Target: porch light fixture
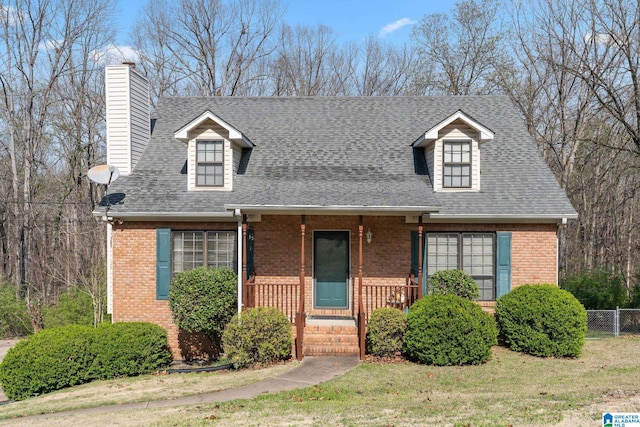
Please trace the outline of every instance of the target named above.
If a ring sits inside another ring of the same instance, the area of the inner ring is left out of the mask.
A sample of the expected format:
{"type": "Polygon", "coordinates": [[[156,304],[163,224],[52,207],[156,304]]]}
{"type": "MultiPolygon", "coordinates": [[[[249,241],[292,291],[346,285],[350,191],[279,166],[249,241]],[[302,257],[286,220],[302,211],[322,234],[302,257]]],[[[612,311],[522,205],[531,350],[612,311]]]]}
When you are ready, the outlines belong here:
{"type": "Polygon", "coordinates": [[[373,234],[372,233],[369,227],[368,230],[366,234],[365,235],[367,243],[369,244],[371,243],[373,234]]]}

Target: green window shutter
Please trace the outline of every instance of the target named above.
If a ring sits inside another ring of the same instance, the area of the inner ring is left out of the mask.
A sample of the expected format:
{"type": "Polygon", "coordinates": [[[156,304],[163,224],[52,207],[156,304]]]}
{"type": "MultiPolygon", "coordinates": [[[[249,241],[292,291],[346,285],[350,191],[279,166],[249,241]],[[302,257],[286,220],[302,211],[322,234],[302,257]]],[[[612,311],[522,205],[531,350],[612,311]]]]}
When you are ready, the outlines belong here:
{"type": "Polygon", "coordinates": [[[168,299],[171,276],[171,229],[167,228],[156,229],[156,299],[160,300],[164,300],[168,299]]]}
{"type": "Polygon", "coordinates": [[[512,290],[511,289],[511,250],[512,232],[497,232],[497,245],[496,268],[496,299],[512,290]]]}
{"type": "Polygon", "coordinates": [[[254,230],[250,228],[247,229],[246,242],[245,241],[246,246],[246,250],[247,260],[246,259],[247,267],[247,279],[250,277],[254,269],[254,230]]]}

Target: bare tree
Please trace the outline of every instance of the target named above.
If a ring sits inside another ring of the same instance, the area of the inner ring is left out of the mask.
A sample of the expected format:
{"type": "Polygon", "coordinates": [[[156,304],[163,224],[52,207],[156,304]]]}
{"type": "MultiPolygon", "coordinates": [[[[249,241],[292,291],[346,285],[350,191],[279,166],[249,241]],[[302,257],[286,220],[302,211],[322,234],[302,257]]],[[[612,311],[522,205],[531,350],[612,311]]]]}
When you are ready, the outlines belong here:
{"type": "Polygon", "coordinates": [[[65,78],[77,72],[73,59],[85,41],[108,21],[113,5],[108,1],[84,0],[60,0],[56,2],[44,0],[13,0],[3,6],[0,13],[0,56],[2,60],[0,67],[0,118],[4,126],[0,143],[7,154],[10,166],[12,183],[10,192],[11,214],[7,223],[9,229],[7,241],[10,268],[7,272],[26,296],[35,331],[42,326],[40,307],[48,300],[51,286],[41,269],[44,260],[41,256],[49,250],[49,208],[51,201],[51,177],[47,173],[49,168],[55,168],[56,161],[51,150],[55,143],[52,115],[60,111],[59,104],[63,101],[60,89],[65,78]]]}
{"type": "Polygon", "coordinates": [[[412,35],[420,60],[419,65],[422,75],[421,85],[425,93],[456,95],[483,94],[497,93],[501,90],[496,78],[497,70],[510,64],[505,43],[505,33],[501,25],[501,0],[463,0],[456,3],[451,16],[441,13],[427,15],[413,28],[412,35]]]}
{"type": "Polygon", "coordinates": [[[339,49],[333,30],[321,24],[315,27],[301,26],[292,27],[284,23],[281,29],[275,62],[273,66],[274,94],[280,96],[284,95],[293,96],[340,95],[344,94],[353,69],[352,60],[353,51],[339,49]]]}
{"type": "Polygon", "coordinates": [[[362,53],[357,64],[357,68],[354,72],[354,78],[355,94],[360,96],[395,95],[407,94],[411,88],[411,80],[414,76],[415,67],[413,50],[405,45],[398,47],[390,44],[386,44],[378,38],[372,35],[367,38],[363,47],[358,50],[362,53]]]}
{"type": "Polygon", "coordinates": [[[638,95],[637,84],[639,39],[638,4],[628,1],[590,1],[583,3],[570,1],[532,0],[523,3],[514,16],[515,32],[513,52],[517,52],[518,72],[510,76],[503,73],[503,87],[522,111],[530,130],[540,143],[546,158],[578,210],[581,218],[568,227],[566,242],[561,239],[561,249],[566,255],[566,273],[576,273],[586,270],[605,267],[625,274],[629,287],[638,261],[638,229],[630,218],[638,217],[637,190],[640,184],[638,169],[638,95]]]}
{"type": "Polygon", "coordinates": [[[174,3],[152,0],[145,7],[142,20],[138,22],[135,31],[135,46],[142,56],[142,67],[152,81],[156,96],[169,95],[176,93],[204,96],[227,95],[251,95],[253,82],[265,78],[261,64],[275,49],[272,36],[283,14],[283,9],[277,0],[180,0],[174,3]],[[175,20],[179,15],[183,19],[175,20]]]}

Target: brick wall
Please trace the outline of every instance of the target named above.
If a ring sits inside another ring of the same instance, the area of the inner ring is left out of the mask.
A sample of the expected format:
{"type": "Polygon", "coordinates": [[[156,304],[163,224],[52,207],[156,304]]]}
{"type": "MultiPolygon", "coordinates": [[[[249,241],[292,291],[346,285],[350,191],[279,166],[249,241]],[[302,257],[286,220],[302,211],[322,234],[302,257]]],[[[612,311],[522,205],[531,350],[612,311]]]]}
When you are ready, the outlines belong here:
{"type": "MultiPolygon", "coordinates": [[[[196,230],[237,230],[237,223],[178,223],[127,222],[114,228],[113,237],[113,321],[147,321],[159,324],[167,329],[171,348],[175,358],[181,359],[186,355],[194,355],[200,338],[181,334],[173,323],[167,300],[155,299],[155,250],[156,228],[196,230]]],[[[488,232],[512,231],[512,285],[517,286],[527,283],[555,283],[557,263],[556,228],[554,224],[446,224],[424,223],[424,232],[449,231],[463,232],[468,231],[488,232]]],[[[418,228],[418,224],[406,224],[403,217],[363,217],[364,233],[370,228],[374,238],[371,244],[367,244],[363,236],[363,277],[367,284],[403,286],[410,269],[411,238],[409,233],[418,228]]],[[[275,216],[263,215],[261,222],[249,224],[255,231],[254,264],[258,283],[298,283],[300,272],[300,216],[275,216]]],[[[307,216],[305,243],[305,304],[309,314],[350,314],[351,310],[313,310],[312,247],[314,230],[349,230],[351,238],[351,277],[358,278],[358,216],[307,216]]],[[[350,297],[353,305],[354,293],[351,288],[350,297]]]]}
{"type": "Polygon", "coordinates": [[[155,283],[156,271],[156,228],[166,228],[188,230],[237,230],[237,223],[171,223],[149,222],[126,222],[113,228],[113,313],[112,317],[114,322],[133,321],[142,321],[155,323],[167,329],[170,347],[175,359],[179,359],[209,355],[209,347],[199,345],[207,339],[178,331],[173,321],[167,300],[157,300],[155,283]]]}

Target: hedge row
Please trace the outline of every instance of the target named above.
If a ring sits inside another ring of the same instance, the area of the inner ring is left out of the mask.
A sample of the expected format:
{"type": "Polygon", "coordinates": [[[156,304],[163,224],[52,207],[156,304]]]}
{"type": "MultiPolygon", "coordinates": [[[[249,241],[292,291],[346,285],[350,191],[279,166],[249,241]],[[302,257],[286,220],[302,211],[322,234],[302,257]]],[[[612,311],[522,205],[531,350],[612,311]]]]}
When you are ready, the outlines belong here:
{"type": "Polygon", "coordinates": [[[20,342],[8,352],[0,366],[0,383],[5,394],[11,399],[19,400],[99,379],[104,379],[148,373],[168,364],[171,360],[171,354],[168,347],[166,330],[156,325],[148,323],[117,323],[101,325],[97,328],[75,325],[43,330],[20,342]]]}
{"type": "Polygon", "coordinates": [[[574,296],[554,285],[536,285],[520,286],[496,300],[495,317],[483,312],[478,304],[456,295],[428,295],[414,303],[405,321],[403,312],[396,309],[382,308],[376,310],[371,314],[367,336],[367,347],[369,354],[380,356],[392,355],[401,348],[404,354],[410,358],[427,364],[440,365],[483,364],[491,355],[491,346],[497,344],[498,330],[504,344],[512,350],[543,357],[579,357],[585,341],[586,325],[586,310],[574,296]]]}

